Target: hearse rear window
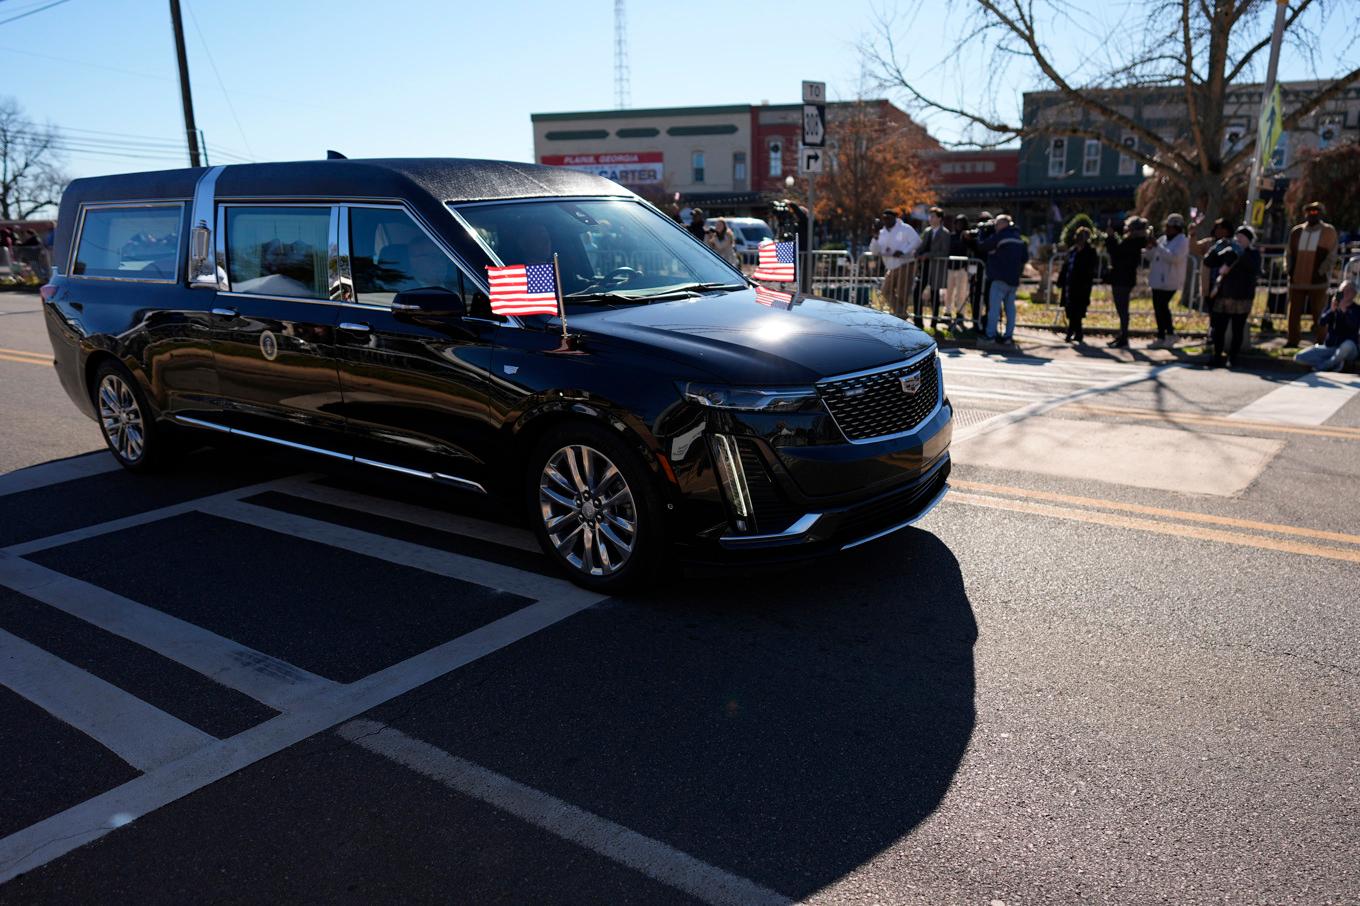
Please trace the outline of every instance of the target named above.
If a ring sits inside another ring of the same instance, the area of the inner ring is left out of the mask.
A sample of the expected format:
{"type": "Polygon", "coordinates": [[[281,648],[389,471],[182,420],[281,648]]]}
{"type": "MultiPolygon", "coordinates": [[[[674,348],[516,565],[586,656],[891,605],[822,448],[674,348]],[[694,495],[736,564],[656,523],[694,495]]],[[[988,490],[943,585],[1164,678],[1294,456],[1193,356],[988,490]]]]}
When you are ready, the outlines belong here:
{"type": "Polygon", "coordinates": [[[329,207],[228,207],[226,214],[226,241],[229,279],[231,291],[328,299],[327,249],[331,214],[329,207]]]}
{"type": "Polygon", "coordinates": [[[158,206],[91,208],[85,211],[73,271],[75,275],[91,277],[175,281],[182,219],[182,204],[158,206]]]}

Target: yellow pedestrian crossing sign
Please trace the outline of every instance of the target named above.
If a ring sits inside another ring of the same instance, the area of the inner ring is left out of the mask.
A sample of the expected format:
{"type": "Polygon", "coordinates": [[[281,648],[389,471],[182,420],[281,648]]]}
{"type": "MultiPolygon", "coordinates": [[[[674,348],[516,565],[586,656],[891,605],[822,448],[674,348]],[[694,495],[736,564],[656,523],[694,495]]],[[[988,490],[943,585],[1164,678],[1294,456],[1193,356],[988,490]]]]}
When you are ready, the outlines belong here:
{"type": "Polygon", "coordinates": [[[1263,169],[1269,165],[1274,151],[1282,133],[1282,107],[1280,87],[1277,83],[1262,110],[1258,131],[1257,155],[1263,169]]]}

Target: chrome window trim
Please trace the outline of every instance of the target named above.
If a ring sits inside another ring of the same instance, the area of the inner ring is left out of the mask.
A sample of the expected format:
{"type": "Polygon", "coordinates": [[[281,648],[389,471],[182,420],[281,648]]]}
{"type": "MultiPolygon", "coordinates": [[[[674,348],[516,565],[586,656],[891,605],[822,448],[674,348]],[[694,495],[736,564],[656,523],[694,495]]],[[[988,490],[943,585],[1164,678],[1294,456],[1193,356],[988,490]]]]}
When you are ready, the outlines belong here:
{"type": "Polygon", "coordinates": [[[228,426],[205,420],[171,413],[170,417],[173,421],[189,426],[275,444],[294,449],[354,463],[388,470],[411,476],[452,484],[463,489],[487,494],[485,487],[478,482],[444,473],[419,470],[327,449],[228,426]]]}
{"type": "MultiPolygon", "coordinates": [[[[851,439],[841,427],[825,400],[821,400],[823,407],[847,443],[858,445],[872,444],[896,440],[919,433],[924,427],[934,420],[942,409],[945,397],[942,366],[942,362],[937,355],[935,364],[937,371],[937,392],[935,404],[931,411],[912,428],[904,431],[867,438],[851,439]]],[[[824,383],[831,383],[908,367],[922,360],[930,354],[938,351],[938,346],[933,346],[924,352],[900,363],[824,379],[813,385],[818,387],[824,383]]]]}
{"type": "Polygon", "coordinates": [[[187,282],[191,288],[220,290],[224,288],[216,260],[214,232],[217,223],[214,213],[216,182],[225,166],[216,166],[209,169],[201,176],[196,184],[192,203],[189,234],[187,238],[190,255],[187,282]],[[194,230],[202,228],[209,231],[209,255],[213,260],[196,261],[192,256],[194,230]]]}
{"type": "Polygon", "coordinates": [[[151,284],[173,284],[178,283],[186,236],[181,236],[176,248],[176,258],[172,276],[168,278],[127,277],[75,274],[75,267],[85,224],[86,214],[91,210],[141,209],[178,207],[180,211],[181,231],[185,206],[189,199],[178,199],[123,201],[108,201],[81,203],[76,227],[68,256],[66,279],[151,284]]]}
{"type": "Polygon", "coordinates": [[[344,302],[336,300],[308,297],[233,291],[219,291],[219,295],[229,298],[239,298],[262,299],[274,301],[299,302],[307,304],[334,306],[362,309],[368,311],[391,311],[387,306],[354,302],[344,302]]]}
{"type": "Polygon", "coordinates": [[[336,228],[336,202],[236,202],[229,200],[217,200],[216,205],[216,256],[220,270],[218,292],[243,297],[275,299],[291,301],[317,302],[331,304],[330,298],[275,295],[233,291],[230,287],[230,274],[227,257],[226,212],[230,207],[253,208],[329,208],[327,261],[326,268],[328,276],[332,267],[329,246],[330,239],[336,228]]]}
{"type": "Polygon", "coordinates": [[[513,204],[549,201],[617,200],[634,202],[643,201],[637,196],[631,193],[615,195],[548,195],[520,197],[497,199],[492,198],[469,201],[444,201],[445,206],[451,210],[468,207],[477,207],[496,204],[513,204]]]}

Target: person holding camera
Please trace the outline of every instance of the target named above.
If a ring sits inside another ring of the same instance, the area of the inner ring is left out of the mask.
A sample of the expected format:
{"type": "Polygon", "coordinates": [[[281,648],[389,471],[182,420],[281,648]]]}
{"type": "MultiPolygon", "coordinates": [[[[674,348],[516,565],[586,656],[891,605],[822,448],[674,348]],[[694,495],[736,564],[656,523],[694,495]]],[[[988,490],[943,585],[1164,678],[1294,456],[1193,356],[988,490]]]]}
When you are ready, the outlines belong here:
{"type": "Polygon", "coordinates": [[[1325,331],[1323,342],[1300,351],[1295,357],[1296,361],[1310,367],[1315,371],[1340,371],[1360,356],[1360,305],[1356,304],[1357,282],[1349,279],[1342,283],[1328,308],[1319,316],[1319,322],[1325,331]]]}
{"type": "Polygon", "coordinates": [[[1029,253],[1019,231],[1008,214],[998,214],[995,219],[995,232],[987,239],[978,243],[979,252],[986,255],[988,277],[991,283],[988,301],[987,324],[985,339],[986,344],[1012,344],[1015,326],[1016,310],[1015,303],[1020,279],[1029,253]],[[1004,338],[997,338],[1001,309],[1004,304],[1006,315],[1006,332],[1004,338]]]}
{"type": "Polygon", "coordinates": [[[921,242],[919,235],[910,225],[898,218],[897,212],[886,208],[881,214],[881,226],[875,238],[870,245],[870,253],[881,256],[885,270],[882,294],[890,312],[900,318],[905,318],[907,311],[907,297],[914,268],[906,267],[921,242]]]}
{"type": "Polygon", "coordinates": [[[1164,234],[1149,246],[1145,254],[1149,264],[1149,283],[1156,322],[1157,338],[1148,348],[1174,348],[1177,340],[1170,305],[1177,292],[1183,290],[1189,253],[1189,241],[1185,234],[1185,224],[1183,215],[1173,213],[1165,219],[1164,234]]]}

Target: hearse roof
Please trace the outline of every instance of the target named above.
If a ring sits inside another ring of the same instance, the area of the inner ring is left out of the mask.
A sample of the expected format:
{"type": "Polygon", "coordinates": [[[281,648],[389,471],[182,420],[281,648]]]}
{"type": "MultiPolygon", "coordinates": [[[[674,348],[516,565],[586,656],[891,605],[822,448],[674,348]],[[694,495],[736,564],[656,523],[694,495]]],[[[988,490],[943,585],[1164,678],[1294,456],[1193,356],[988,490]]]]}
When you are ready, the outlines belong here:
{"type": "MultiPolygon", "coordinates": [[[[216,192],[219,197],[265,196],[306,197],[367,197],[406,198],[416,190],[440,200],[454,202],[566,195],[632,195],[629,191],[608,179],[573,170],[523,163],[471,159],[411,158],[403,159],[328,160],[227,165],[218,178],[216,192]]],[[[184,169],[135,173],[74,180],[68,190],[68,198],[82,202],[191,197],[198,179],[207,168],[184,169]]]]}

